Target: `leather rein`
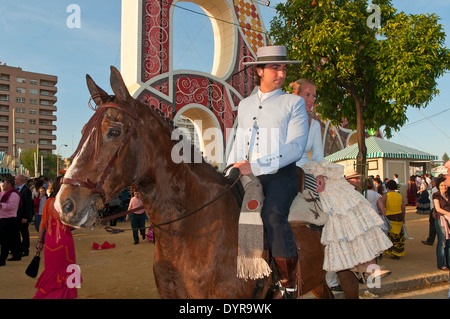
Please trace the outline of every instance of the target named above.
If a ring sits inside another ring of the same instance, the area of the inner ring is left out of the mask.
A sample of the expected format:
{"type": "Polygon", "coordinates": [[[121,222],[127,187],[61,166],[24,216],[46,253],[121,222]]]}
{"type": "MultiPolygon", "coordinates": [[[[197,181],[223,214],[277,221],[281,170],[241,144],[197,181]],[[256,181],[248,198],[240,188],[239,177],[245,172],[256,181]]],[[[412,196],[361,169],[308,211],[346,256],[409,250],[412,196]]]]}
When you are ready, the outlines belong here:
{"type": "MultiPolygon", "coordinates": [[[[232,189],[240,179],[240,175],[228,188],[216,197],[206,203],[200,207],[177,218],[159,224],[155,224],[151,223],[150,227],[143,227],[146,228],[159,228],[160,226],[164,226],[181,220],[190,216],[200,211],[219,199],[232,189]]],[[[99,222],[104,222],[119,218],[127,215],[136,211],[144,208],[144,206],[140,206],[133,209],[116,214],[103,218],[101,218],[99,222]]],[[[108,231],[114,233],[126,230],[133,230],[131,229],[115,229],[111,227],[104,227],[108,231]]]]}

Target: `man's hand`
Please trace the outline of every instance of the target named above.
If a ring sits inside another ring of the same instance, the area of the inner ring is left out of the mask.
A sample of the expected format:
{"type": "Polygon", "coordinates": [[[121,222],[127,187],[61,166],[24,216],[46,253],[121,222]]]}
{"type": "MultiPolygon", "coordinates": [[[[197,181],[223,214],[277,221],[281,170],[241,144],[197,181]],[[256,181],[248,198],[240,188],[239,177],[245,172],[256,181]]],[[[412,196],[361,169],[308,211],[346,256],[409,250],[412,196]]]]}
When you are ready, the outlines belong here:
{"type": "Polygon", "coordinates": [[[249,162],[247,161],[242,161],[234,164],[233,167],[237,168],[240,170],[240,174],[243,175],[248,175],[252,173],[251,166],[249,162]]]}

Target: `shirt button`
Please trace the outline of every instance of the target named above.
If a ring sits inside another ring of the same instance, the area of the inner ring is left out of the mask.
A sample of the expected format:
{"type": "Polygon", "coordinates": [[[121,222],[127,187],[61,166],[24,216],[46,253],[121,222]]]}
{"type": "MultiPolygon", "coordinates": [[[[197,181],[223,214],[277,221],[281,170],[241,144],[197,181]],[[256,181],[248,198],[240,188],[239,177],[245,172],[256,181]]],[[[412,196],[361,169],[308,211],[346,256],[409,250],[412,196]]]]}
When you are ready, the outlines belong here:
{"type": "Polygon", "coordinates": [[[259,109],[262,109],[262,106],[259,106],[259,109]]]}

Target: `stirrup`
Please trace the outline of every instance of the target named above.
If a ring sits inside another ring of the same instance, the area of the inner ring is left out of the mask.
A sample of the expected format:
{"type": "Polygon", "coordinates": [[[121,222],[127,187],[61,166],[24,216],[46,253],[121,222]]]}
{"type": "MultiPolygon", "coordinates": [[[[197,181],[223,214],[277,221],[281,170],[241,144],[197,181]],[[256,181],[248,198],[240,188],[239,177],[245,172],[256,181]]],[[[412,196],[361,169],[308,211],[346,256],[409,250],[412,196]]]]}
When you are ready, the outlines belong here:
{"type": "Polygon", "coordinates": [[[361,266],[363,265],[359,265],[355,267],[351,269],[350,269],[360,282],[362,281],[365,284],[369,276],[373,276],[373,279],[377,278],[381,279],[390,275],[391,271],[383,269],[383,270],[380,269],[377,273],[373,272],[374,273],[367,272],[367,267],[361,266]]]}
{"type": "Polygon", "coordinates": [[[280,299],[297,299],[297,284],[295,288],[293,288],[283,287],[279,281],[277,284],[278,290],[278,294],[281,295],[277,297],[280,299]]]}

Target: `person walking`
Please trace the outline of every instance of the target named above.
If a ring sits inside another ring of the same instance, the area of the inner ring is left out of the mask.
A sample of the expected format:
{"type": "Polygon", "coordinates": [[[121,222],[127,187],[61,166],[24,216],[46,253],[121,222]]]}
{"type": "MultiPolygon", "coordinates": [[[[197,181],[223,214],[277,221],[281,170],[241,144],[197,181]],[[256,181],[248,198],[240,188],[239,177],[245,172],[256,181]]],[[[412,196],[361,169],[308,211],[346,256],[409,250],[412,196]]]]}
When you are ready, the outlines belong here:
{"type": "Polygon", "coordinates": [[[48,190],[50,195],[45,204],[40,225],[38,242],[36,246],[36,252],[40,254],[44,249],[44,256],[45,268],[38,279],[35,287],[37,290],[33,299],[73,299],[77,298],[77,287],[70,287],[67,283],[67,279],[72,274],[68,270],[69,265],[76,264],[76,257],[73,237],[71,227],[63,224],[60,219],[58,211],[54,207],[55,198],[61,184],[61,176],[58,176],[56,180],[48,185],[48,190]],[[45,237],[45,245],[44,242],[44,235],[45,237]]]}
{"type": "Polygon", "coordinates": [[[430,213],[430,198],[428,190],[428,185],[425,179],[423,179],[422,181],[421,179],[421,184],[420,188],[418,192],[419,193],[419,197],[417,199],[417,211],[415,211],[419,214],[429,215],[430,213]]]}
{"type": "Polygon", "coordinates": [[[1,248],[0,253],[0,266],[5,266],[9,251],[12,253],[12,257],[7,261],[21,260],[19,234],[17,218],[17,212],[21,202],[20,194],[15,188],[14,179],[13,177],[3,178],[3,190],[0,194],[0,244],[1,248]]]}
{"type": "Polygon", "coordinates": [[[414,174],[409,178],[408,185],[407,195],[408,205],[412,206],[416,206],[417,204],[418,191],[417,186],[417,185],[414,174]]]}
{"type": "MultiPolygon", "coordinates": [[[[131,220],[131,224],[134,242],[134,244],[139,244],[139,232],[143,239],[145,239],[145,212],[144,208],[143,208],[127,215],[126,220],[127,222],[130,215],[131,220]]],[[[130,210],[144,206],[139,193],[140,192],[134,191],[134,195],[131,199],[128,208],[130,210]]]]}
{"type": "Polygon", "coordinates": [[[437,267],[442,270],[449,270],[450,266],[450,210],[449,195],[448,186],[445,184],[443,179],[439,179],[436,184],[438,191],[433,194],[433,201],[436,213],[435,225],[437,236],[437,245],[436,249],[437,261],[437,267]]]}
{"type": "Polygon", "coordinates": [[[432,246],[434,243],[437,236],[435,218],[436,220],[436,212],[434,208],[434,202],[432,198],[434,193],[436,193],[438,190],[436,186],[436,179],[432,177],[430,182],[431,184],[430,204],[429,225],[429,234],[426,240],[422,240],[421,242],[425,245],[427,245],[432,246]]]}
{"type": "Polygon", "coordinates": [[[35,227],[38,233],[39,231],[40,225],[43,211],[47,198],[46,190],[42,185],[38,190],[38,195],[34,198],[34,202],[35,214],[34,213],[35,219],[35,227]]]}
{"type": "Polygon", "coordinates": [[[15,178],[15,183],[18,190],[21,196],[22,204],[19,208],[17,214],[18,219],[21,242],[20,246],[21,252],[22,257],[29,255],[30,240],[29,229],[29,224],[32,219],[33,215],[33,204],[32,195],[31,191],[26,184],[26,177],[23,175],[17,175],[15,178]]]}
{"type": "Polygon", "coordinates": [[[406,202],[399,191],[397,193],[397,184],[393,179],[387,182],[387,193],[383,195],[379,203],[382,214],[386,216],[390,222],[392,227],[388,234],[389,239],[392,241],[393,246],[384,252],[396,260],[405,255],[405,245],[406,241],[403,229],[403,226],[405,222],[406,210],[405,211],[406,202]]]}

